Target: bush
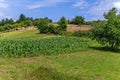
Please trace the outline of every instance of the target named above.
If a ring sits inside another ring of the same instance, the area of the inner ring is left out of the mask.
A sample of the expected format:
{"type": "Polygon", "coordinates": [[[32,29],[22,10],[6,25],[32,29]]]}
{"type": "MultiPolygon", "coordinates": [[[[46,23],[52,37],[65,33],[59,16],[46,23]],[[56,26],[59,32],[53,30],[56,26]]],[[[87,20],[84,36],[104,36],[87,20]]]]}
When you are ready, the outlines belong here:
{"type": "Polygon", "coordinates": [[[73,36],[73,32],[69,32],[63,31],[61,35],[66,36],[73,36]]]}
{"type": "Polygon", "coordinates": [[[5,30],[4,26],[0,26],[0,32],[5,31],[5,30]]]}
{"type": "Polygon", "coordinates": [[[58,32],[57,28],[54,24],[50,23],[48,29],[49,34],[50,33],[57,34],[58,32]]]}
{"type": "Polygon", "coordinates": [[[59,20],[58,24],[60,25],[58,26],[60,30],[61,27],[61,30],[66,31],[68,22],[67,21],[65,17],[63,17],[59,20]]]}
{"type": "Polygon", "coordinates": [[[77,25],[81,25],[85,23],[84,18],[81,16],[77,16],[70,22],[73,24],[77,25]]]}
{"type": "Polygon", "coordinates": [[[3,32],[1,31],[6,31],[12,29],[14,27],[12,25],[8,24],[7,24],[3,26],[0,26],[0,31],[3,32]]]}
{"type": "Polygon", "coordinates": [[[48,25],[49,27],[49,21],[46,19],[43,19],[39,20],[39,23],[37,23],[37,26],[41,34],[42,33],[48,33],[48,27],[49,29],[48,25]]]}
{"type": "Polygon", "coordinates": [[[13,28],[17,28],[26,27],[28,25],[25,25],[22,21],[21,23],[17,23],[13,24],[13,28]]]}
{"type": "Polygon", "coordinates": [[[89,37],[90,35],[90,31],[77,31],[73,33],[73,36],[84,37],[89,37]]]}

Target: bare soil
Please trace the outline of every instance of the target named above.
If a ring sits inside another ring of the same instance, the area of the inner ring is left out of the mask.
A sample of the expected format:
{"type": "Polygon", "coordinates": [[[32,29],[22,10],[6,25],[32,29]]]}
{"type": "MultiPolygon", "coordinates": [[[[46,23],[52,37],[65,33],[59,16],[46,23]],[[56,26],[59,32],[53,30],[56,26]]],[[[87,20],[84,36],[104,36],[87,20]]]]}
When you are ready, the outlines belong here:
{"type": "Polygon", "coordinates": [[[82,31],[86,31],[91,29],[91,26],[87,25],[75,26],[77,25],[69,25],[67,29],[68,32],[80,31],[78,30],[82,31]]]}

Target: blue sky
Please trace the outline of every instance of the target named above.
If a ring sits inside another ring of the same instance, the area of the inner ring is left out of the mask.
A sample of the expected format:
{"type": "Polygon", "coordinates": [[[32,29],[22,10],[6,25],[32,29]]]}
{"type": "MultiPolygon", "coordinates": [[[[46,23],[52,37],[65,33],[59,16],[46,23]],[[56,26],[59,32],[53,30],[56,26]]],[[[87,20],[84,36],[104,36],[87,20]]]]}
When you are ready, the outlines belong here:
{"type": "Polygon", "coordinates": [[[29,17],[37,18],[48,17],[52,19],[54,20],[52,21],[56,21],[63,16],[64,16],[68,19],[71,19],[75,17],[76,16],[82,16],[86,19],[84,20],[94,20],[103,19],[103,14],[104,12],[108,12],[112,7],[116,7],[119,11],[120,9],[120,0],[0,0],[0,19],[5,18],[13,18],[14,20],[18,19],[19,15],[22,13],[29,17]]]}

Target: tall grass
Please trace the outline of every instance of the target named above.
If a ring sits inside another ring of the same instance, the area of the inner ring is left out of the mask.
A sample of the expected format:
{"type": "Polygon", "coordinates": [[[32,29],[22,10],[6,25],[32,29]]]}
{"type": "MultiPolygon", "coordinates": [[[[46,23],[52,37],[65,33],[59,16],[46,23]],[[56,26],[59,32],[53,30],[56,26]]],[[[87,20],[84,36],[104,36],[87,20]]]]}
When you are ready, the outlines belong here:
{"type": "Polygon", "coordinates": [[[0,40],[0,56],[12,56],[16,57],[25,56],[32,56],[40,54],[49,55],[63,53],[72,52],[82,50],[88,49],[87,48],[90,41],[82,38],[72,37],[57,37],[55,38],[46,39],[34,40],[0,40]]]}

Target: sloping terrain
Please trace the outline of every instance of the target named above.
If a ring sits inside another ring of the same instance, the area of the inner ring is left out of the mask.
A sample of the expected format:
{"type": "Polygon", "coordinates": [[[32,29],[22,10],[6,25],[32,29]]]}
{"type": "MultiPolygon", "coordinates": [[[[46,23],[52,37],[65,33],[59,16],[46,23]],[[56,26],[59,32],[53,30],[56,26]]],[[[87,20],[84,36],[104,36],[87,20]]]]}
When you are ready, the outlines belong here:
{"type": "MultiPolygon", "coordinates": [[[[95,47],[99,46],[96,42],[92,41],[89,46],[90,47],[84,47],[85,46],[89,45],[87,44],[79,44],[83,46],[83,47],[85,50],[81,49],[83,50],[77,49],[79,50],[75,51],[59,54],[51,55],[44,55],[42,54],[37,56],[31,57],[27,56],[25,57],[21,57],[15,58],[16,57],[11,57],[3,56],[5,57],[0,56],[0,80],[120,80],[120,67],[119,69],[120,63],[120,56],[119,52],[104,51],[104,50],[97,48],[89,48],[91,47],[95,47]]],[[[38,31],[34,30],[32,31],[18,31],[5,33],[1,34],[0,40],[18,40],[33,40],[33,38],[36,40],[46,39],[55,37],[57,36],[51,35],[38,34],[38,31]]],[[[71,42],[71,38],[70,37],[66,37],[67,41],[66,45],[64,46],[63,44],[64,50],[68,50],[69,46],[71,49],[75,49],[75,46],[79,45],[77,44],[79,41],[79,39],[77,38],[73,38],[77,40],[72,40],[76,42],[71,42]],[[69,44],[68,46],[67,44],[68,42],[69,44]]],[[[61,40],[64,38],[59,36],[59,39],[61,40]]],[[[84,38],[85,42],[87,40],[88,42],[88,38],[84,38]]],[[[58,40],[58,42],[61,46],[61,44],[58,40]]],[[[55,49],[57,50],[57,46],[55,49]]],[[[2,53],[0,53],[0,54],[4,54],[2,53]]]]}

